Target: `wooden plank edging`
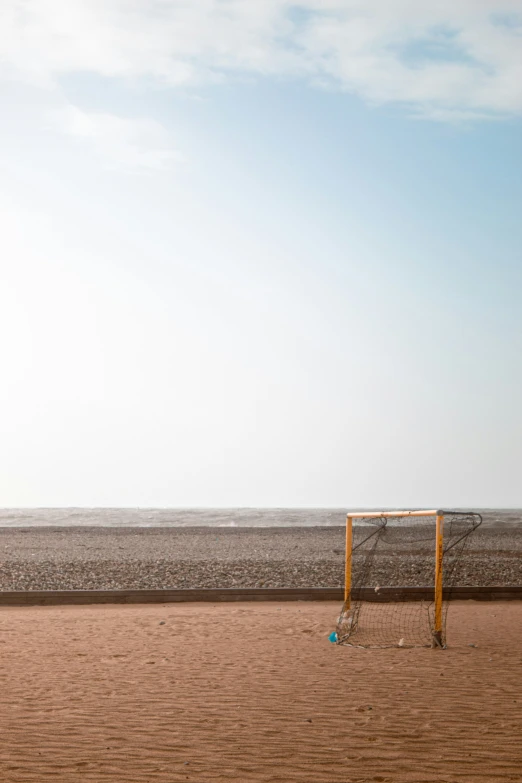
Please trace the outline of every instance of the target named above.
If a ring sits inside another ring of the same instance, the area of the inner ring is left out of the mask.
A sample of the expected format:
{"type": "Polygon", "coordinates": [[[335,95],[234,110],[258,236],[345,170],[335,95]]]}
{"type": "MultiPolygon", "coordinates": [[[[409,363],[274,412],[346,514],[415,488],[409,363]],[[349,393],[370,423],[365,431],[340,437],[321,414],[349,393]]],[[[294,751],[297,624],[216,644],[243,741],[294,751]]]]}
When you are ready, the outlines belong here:
{"type": "MultiPolygon", "coordinates": [[[[69,605],[94,604],[133,604],[156,603],[202,602],[267,601],[343,601],[343,588],[229,588],[227,589],[170,589],[148,590],[127,590],[15,591],[0,591],[0,606],[69,605]]],[[[386,602],[432,600],[433,594],[433,587],[380,587],[377,592],[374,588],[362,588],[358,591],[354,591],[354,597],[373,602],[386,602]]],[[[500,586],[482,587],[466,586],[453,588],[446,596],[454,600],[522,600],[522,586],[500,586]]]]}

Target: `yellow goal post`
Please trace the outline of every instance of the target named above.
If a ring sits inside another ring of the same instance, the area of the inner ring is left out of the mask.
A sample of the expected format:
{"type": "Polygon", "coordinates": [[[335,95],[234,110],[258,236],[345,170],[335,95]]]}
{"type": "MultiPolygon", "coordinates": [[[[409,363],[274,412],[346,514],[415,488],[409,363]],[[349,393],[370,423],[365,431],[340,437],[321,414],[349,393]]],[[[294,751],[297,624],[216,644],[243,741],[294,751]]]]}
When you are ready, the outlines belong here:
{"type": "MultiPolygon", "coordinates": [[[[447,511],[436,509],[424,510],[356,511],[347,512],[346,520],[345,578],[343,614],[345,618],[349,615],[349,630],[345,635],[346,640],[356,635],[357,625],[361,631],[359,619],[359,610],[352,606],[353,578],[354,564],[353,560],[354,552],[362,543],[354,544],[354,524],[369,525],[370,534],[363,533],[362,544],[373,538],[373,543],[367,544],[372,546],[372,556],[381,535],[385,540],[386,528],[389,521],[393,519],[392,525],[407,525],[407,518],[412,518],[412,524],[425,523],[429,525],[429,517],[433,519],[435,531],[429,526],[422,540],[427,543],[422,545],[428,547],[424,555],[424,563],[429,556],[429,537],[433,535],[432,542],[432,577],[425,586],[433,585],[431,632],[433,646],[444,647],[443,577],[444,557],[444,516],[451,515],[449,550],[462,542],[480,525],[482,518],[474,512],[447,511]],[[459,528],[455,520],[466,522],[466,527],[459,528]],[[428,518],[422,521],[415,518],[428,518]]],[[[374,586],[363,582],[363,586],[368,587],[374,586]]],[[[377,592],[380,587],[374,587],[377,592]]]]}

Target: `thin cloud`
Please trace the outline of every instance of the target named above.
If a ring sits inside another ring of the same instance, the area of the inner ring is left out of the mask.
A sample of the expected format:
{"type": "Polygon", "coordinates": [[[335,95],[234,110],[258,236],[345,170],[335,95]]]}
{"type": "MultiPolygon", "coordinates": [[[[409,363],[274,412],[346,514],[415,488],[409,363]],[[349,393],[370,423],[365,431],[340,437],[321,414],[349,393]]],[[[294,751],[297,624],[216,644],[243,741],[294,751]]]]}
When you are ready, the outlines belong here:
{"type": "Polygon", "coordinates": [[[412,112],[447,120],[467,114],[471,118],[522,113],[522,0],[441,0],[436,3],[413,3],[408,0],[304,0],[300,3],[283,0],[155,0],[4,0],[0,14],[0,55],[5,76],[36,82],[46,86],[59,85],[61,75],[84,71],[110,78],[133,80],[147,77],[162,86],[194,85],[253,74],[306,79],[309,83],[351,92],[374,104],[396,103],[408,106],[412,112]]]}
{"type": "Polygon", "coordinates": [[[78,107],[70,105],[62,110],[56,111],[49,115],[53,125],[67,135],[88,146],[100,157],[108,168],[124,170],[152,170],[159,171],[170,168],[181,158],[179,152],[173,147],[170,135],[164,127],[156,121],[145,118],[126,118],[106,113],[95,113],[82,111],[78,107]]]}

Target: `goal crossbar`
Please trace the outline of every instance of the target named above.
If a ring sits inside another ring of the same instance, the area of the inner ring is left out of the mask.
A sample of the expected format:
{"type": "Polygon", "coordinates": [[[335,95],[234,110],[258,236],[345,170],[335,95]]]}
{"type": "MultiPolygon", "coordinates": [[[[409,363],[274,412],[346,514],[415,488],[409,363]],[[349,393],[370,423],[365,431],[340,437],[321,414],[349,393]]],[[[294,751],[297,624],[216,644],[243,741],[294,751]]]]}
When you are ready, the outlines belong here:
{"type": "Polygon", "coordinates": [[[432,516],[443,515],[444,511],[434,510],[415,510],[411,511],[398,511],[364,512],[360,511],[356,512],[347,512],[347,518],[372,518],[416,516],[432,516]]]}

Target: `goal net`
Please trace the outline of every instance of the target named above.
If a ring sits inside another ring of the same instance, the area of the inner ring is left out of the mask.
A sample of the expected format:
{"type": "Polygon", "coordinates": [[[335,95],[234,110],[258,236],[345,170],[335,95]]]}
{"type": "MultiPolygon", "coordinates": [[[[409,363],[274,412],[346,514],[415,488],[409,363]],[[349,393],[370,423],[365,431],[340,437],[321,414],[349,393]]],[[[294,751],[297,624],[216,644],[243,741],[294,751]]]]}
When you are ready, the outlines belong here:
{"type": "Polygon", "coordinates": [[[338,644],[363,647],[394,647],[445,646],[447,610],[452,588],[457,583],[460,569],[473,532],[482,522],[480,514],[442,511],[397,512],[353,513],[347,516],[346,543],[346,570],[345,601],[337,624],[336,639],[338,644]],[[381,589],[391,586],[420,589],[413,591],[397,591],[391,603],[381,589]]]}

